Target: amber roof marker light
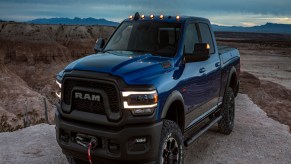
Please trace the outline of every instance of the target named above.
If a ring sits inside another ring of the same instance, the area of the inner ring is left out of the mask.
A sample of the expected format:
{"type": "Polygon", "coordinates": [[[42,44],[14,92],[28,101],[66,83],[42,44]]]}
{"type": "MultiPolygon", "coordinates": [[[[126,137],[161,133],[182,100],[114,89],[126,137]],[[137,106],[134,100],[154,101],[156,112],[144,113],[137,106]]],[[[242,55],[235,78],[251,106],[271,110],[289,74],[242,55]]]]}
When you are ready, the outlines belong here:
{"type": "Polygon", "coordinates": [[[176,16],[176,20],[179,21],[180,20],[180,16],[176,16]]]}
{"type": "Polygon", "coordinates": [[[160,16],[161,21],[164,17],[164,15],[160,15],[160,16]]]}
{"type": "Polygon", "coordinates": [[[145,15],[141,15],[141,19],[145,19],[145,15]]]}
{"type": "Polygon", "coordinates": [[[152,13],[150,16],[151,19],[154,19],[154,15],[152,13]]]}

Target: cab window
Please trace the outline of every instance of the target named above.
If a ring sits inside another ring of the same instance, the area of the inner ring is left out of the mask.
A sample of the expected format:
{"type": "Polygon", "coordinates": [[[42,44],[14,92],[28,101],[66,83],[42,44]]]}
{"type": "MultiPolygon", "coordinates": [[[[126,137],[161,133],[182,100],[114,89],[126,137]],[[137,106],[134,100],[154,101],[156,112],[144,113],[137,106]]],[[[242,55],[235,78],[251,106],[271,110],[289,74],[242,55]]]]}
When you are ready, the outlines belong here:
{"type": "Polygon", "coordinates": [[[209,27],[208,24],[202,23],[198,23],[199,28],[201,36],[202,42],[203,43],[208,43],[210,46],[210,53],[213,54],[215,50],[214,49],[214,45],[212,35],[209,27]]]}
{"type": "Polygon", "coordinates": [[[186,30],[184,46],[184,54],[193,54],[194,49],[194,45],[197,43],[199,43],[198,33],[196,27],[197,26],[193,23],[194,24],[189,24],[186,30]]]}

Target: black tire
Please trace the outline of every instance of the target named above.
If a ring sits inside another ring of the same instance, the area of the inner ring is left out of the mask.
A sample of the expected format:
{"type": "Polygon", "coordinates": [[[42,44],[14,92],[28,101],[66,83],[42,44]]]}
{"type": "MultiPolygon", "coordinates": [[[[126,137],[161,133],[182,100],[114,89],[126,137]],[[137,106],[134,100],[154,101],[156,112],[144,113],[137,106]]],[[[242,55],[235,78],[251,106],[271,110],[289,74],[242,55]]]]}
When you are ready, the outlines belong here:
{"type": "Polygon", "coordinates": [[[179,127],[175,122],[168,120],[163,120],[163,126],[161,134],[161,139],[159,149],[158,163],[163,164],[167,164],[172,162],[173,164],[177,163],[178,164],[183,164],[184,162],[184,148],[183,139],[181,131],[179,127]]]}
{"type": "Polygon", "coordinates": [[[233,88],[228,87],[225,94],[222,106],[221,112],[222,118],[218,123],[219,131],[224,134],[229,135],[232,131],[234,126],[235,112],[235,100],[234,93],[232,89],[233,88]]]}

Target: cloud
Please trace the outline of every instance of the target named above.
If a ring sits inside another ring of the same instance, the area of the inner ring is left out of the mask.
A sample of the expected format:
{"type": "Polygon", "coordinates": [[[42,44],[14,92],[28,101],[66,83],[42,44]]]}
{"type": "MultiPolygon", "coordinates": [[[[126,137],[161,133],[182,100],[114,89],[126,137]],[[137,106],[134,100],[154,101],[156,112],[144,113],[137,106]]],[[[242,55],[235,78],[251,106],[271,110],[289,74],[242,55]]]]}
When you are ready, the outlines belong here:
{"type": "Polygon", "coordinates": [[[257,24],[253,22],[241,22],[242,25],[248,27],[256,26],[257,24]]]}
{"type": "Polygon", "coordinates": [[[255,19],[269,20],[289,20],[289,18],[287,17],[266,17],[268,18],[264,17],[266,18],[257,18],[255,19]]]}
{"type": "Polygon", "coordinates": [[[291,24],[291,18],[285,17],[259,17],[255,19],[258,19],[256,20],[271,22],[276,23],[287,24],[291,24]]]}

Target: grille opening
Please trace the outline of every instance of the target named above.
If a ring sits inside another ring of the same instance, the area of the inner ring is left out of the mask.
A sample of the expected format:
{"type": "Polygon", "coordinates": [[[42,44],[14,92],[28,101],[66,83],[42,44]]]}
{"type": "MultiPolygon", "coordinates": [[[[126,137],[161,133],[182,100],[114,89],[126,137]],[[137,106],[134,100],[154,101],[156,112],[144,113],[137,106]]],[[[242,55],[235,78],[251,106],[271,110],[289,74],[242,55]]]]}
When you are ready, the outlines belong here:
{"type": "Polygon", "coordinates": [[[83,95],[86,94],[92,95],[96,95],[97,94],[93,92],[81,91],[77,90],[79,91],[77,91],[73,92],[72,108],[73,110],[77,110],[87,112],[99,114],[101,114],[105,115],[105,108],[103,99],[101,95],[100,96],[100,101],[93,101],[86,99],[80,99],[74,98],[74,96],[75,92],[82,93],[83,95]]]}
{"type": "MultiPolygon", "coordinates": [[[[115,85],[105,81],[93,81],[84,79],[75,79],[67,78],[64,80],[63,99],[64,103],[68,105],[71,105],[71,110],[76,110],[93,113],[105,115],[104,100],[101,98],[102,101],[93,101],[81,99],[76,99],[72,98],[71,94],[75,94],[71,92],[74,88],[75,87],[79,87],[99,89],[104,90],[104,91],[107,95],[111,112],[116,113],[120,111],[119,99],[118,95],[118,91],[115,85]]],[[[91,93],[87,91],[81,91],[77,91],[83,93],[87,93],[91,93]]],[[[94,93],[93,91],[92,94],[94,93]]]]}

